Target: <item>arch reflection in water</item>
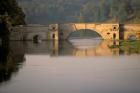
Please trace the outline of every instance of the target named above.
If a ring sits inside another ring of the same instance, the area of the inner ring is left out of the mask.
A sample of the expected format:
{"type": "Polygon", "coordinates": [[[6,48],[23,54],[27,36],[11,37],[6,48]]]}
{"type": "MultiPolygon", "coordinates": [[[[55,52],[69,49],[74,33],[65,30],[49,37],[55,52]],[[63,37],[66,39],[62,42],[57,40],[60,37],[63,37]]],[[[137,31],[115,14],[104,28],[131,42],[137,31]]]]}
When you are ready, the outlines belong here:
{"type": "Polygon", "coordinates": [[[27,55],[47,55],[51,57],[62,56],[91,56],[89,57],[98,56],[114,56],[125,55],[140,54],[139,48],[134,48],[126,46],[121,46],[122,43],[118,41],[112,41],[102,40],[84,39],[75,39],[77,40],[65,41],[67,40],[55,41],[44,41],[40,43],[26,42],[11,42],[11,47],[12,51],[20,52],[24,52],[26,56],[27,55]]]}
{"type": "MultiPolygon", "coordinates": [[[[99,40],[93,39],[85,39],[81,40],[83,39],[80,40],[72,41],[72,43],[74,47],[73,55],[78,56],[108,56],[119,55],[119,49],[118,47],[111,49],[110,46],[112,46],[114,43],[111,41],[102,41],[98,39],[99,40]]],[[[116,44],[120,44],[117,42],[116,40],[116,44]]]]}

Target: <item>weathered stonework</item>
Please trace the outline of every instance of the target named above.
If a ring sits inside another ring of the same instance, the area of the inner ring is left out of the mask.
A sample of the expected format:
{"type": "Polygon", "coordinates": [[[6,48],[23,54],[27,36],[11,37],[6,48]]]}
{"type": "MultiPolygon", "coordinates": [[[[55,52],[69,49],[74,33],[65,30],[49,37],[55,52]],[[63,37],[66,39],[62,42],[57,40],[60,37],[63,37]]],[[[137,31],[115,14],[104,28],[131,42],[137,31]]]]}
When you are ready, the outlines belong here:
{"type": "Polygon", "coordinates": [[[33,40],[36,36],[42,40],[48,40],[49,38],[49,31],[47,26],[25,26],[21,27],[17,27],[13,28],[13,29],[10,34],[10,39],[13,40],[33,40]]]}
{"type": "Polygon", "coordinates": [[[21,26],[13,28],[10,34],[10,40],[32,40],[36,39],[45,40],[59,40],[68,39],[68,38],[72,32],[83,30],[87,31],[85,29],[93,31],[99,34],[103,38],[101,39],[110,40],[115,40],[126,39],[124,40],[133,39],[140,40],[140,24],[127,24],[121,25],[117,23],[70,23],[66,24],[52,24],[48,26],[21,26]]]}
{"type": "Polygon", "coordinates": [[[64,35],[59,37],[61,37],[61,39],[67,39],[72,32],[81,30],[86,29],[96,32],[101,35],[102,38],[105,39],[114,40],[112,39],[119,40],[119,24],[103,24],[89,23],[73,23],[69,24],[61,24],[60,27],[60,33],[64,35]]]}
{"type": "Polygon", "coordinates": [[[124,27],[124,40],[127,40],[132,38],[133,39],[140,40],[140,24],[125,24],[124,27]]]}

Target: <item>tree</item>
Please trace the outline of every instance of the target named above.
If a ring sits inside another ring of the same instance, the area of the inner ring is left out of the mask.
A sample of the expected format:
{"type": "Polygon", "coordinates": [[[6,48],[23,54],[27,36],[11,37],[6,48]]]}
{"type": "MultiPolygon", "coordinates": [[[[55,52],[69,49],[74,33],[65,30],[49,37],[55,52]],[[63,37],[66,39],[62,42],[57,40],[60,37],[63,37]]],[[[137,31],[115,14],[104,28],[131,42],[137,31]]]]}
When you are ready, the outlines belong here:
{"type": "Polygon", "coordinates": [[[79,15],[82,15],[82,19],[86,22],[95,22],[93,21],[99,22],[103,22],[108,20],[113,19],[117,22],[121,21],[129,22],[127,21],[133,20],[137,21],[137,19],[140,19],[140,12],[139,14],[140,6],[140,0],[18,0],[20,4],[24,10],[27,16],[26,18],[27,18],[28,23],[46,23],[46,24],[62,22],[78,22],[80,18],[79,19],[79,15]]]}
{"type": "Polygon", "coordinates": [[[16,25],[25,24],[24,17],[25,19],[25,16],[21,8],[19,7],[17,2],[15,1],[17,0],[1,0],[0,5],[0,14],[1,16],[7,14],[9,17],[12,24],[12,25],[16,25]]]}

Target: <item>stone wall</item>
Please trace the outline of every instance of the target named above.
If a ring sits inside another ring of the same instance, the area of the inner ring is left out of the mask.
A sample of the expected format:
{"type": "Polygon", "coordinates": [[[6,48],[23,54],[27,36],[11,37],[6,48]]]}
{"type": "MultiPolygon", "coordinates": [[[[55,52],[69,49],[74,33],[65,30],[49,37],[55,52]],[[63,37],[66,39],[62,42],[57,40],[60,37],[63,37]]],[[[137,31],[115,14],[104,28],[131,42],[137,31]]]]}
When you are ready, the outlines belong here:
{"type": "Polygon", "coordinates": [[[10,34],[10,40],[33,40],[35,36],[38,36],[41,40],[45,40],[49,39],[49,31],[47,26],[25,26],[23,27],[17,27],[13,28],[10,34]]]}
{"type": "Polygon", "coordinates": [[[135,39],[140,40],[140,24],[127,24],[121,25],[117,23],[100,23],[102,24],[96,23],[70,23],[68,24],[52,24],[48,26],[21,26],[13,28],[10,34],[10,40],[34,40],[35,37],[37,37],[42,40],[59,40],[68,39],[71,34],[72,33],[76,31],[85,30],[85,29],[93,31],[101,35],[102,39],[109,40],[117,40],[124,39],[126,40],[131,39],[135,39]]]}

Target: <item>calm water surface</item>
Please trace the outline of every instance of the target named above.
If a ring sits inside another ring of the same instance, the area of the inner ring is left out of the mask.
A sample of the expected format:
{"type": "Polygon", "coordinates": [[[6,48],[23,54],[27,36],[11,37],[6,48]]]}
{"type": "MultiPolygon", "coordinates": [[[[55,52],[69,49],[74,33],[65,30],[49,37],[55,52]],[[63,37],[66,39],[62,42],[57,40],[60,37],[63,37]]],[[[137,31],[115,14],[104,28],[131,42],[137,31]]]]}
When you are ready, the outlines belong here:
{"type": "Polygon", "coordinates": [[[31,42],[11,42],[9,48],[5,48],[1,47],[0,74],[0,93],[140,93],[140,49],[131,47],[122,47],[124,48],[117,47],[121,43],[119,42],[91,40],[85,40],[71,40],[70,42],[66,41],[60,41],[62,42],[54,41],[56,42],[51,41],[47,41],[39,43],[39,44],[31,42]],[[114,47],[114,44],[118,45],[114,47]]]}

